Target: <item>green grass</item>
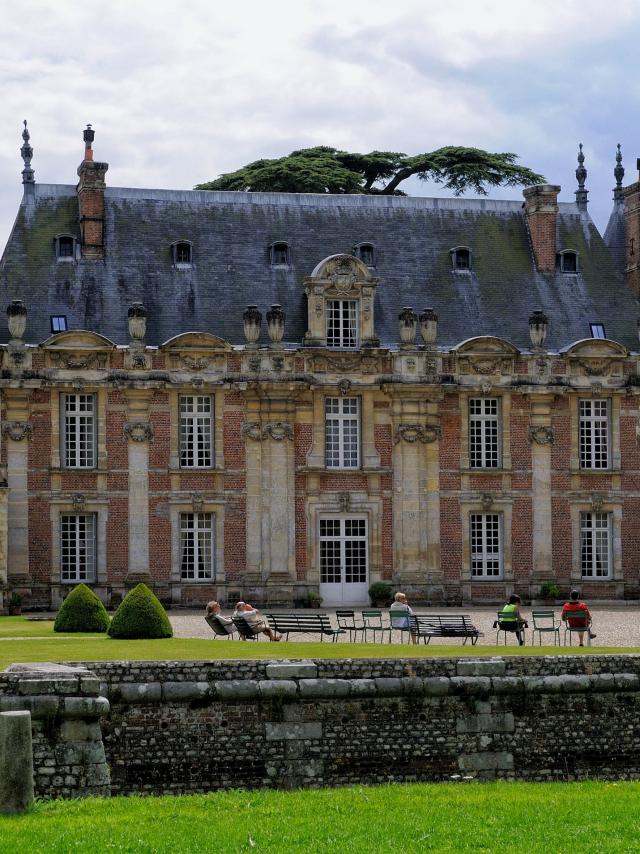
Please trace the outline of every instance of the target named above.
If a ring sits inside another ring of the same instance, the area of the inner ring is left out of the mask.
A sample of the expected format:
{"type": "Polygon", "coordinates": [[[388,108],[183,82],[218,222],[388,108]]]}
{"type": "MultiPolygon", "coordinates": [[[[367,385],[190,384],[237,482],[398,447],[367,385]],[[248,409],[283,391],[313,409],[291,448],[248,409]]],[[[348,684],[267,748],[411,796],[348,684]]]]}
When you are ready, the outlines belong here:
{"type": "MultiPolygon", "coordinates": [[[[53,628],[54,622],[51,620],[29,620],[21,616],[16,617],[0,617],[0,638],[19,637],[54,637],[75,636],[72,634],[58,633],[54,633],[53,628]]],[[[101,636],[97,633],[95,636],[101,636]]]]}
{"type": "Polygon", "coordinates": [[[531,854],[554,854],[558,852],[637,852],[640,848],[640,783],[574,783],[403,784],[304,791],[231,791],[199,796],[97,799],[39,803],[26,816],[0,816],[0,852],[19,854],[86,852],[141,852],[145,854],[181,854],[185,852],[309,852],[313,854],[344,852],[505,852],[518,849],[531,854]]]}

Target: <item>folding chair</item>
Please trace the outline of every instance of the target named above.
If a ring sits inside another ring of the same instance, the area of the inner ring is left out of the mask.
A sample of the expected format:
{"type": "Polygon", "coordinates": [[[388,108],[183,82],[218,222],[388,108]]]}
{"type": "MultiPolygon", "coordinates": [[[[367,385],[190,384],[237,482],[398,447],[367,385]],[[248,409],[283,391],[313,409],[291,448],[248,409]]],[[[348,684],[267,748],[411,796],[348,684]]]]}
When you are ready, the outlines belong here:
{"type": "Polygon", "coordinates": [[[526,640],[524,629],[528,627],[527,621],[518,620],[513,611],[506,612],[502,610],[497,613],[497,618],[493,625],[496,630],[496,642],[499,646],[500,631],[504,633],[504,643],[507,644],[507,635],[511,633],[515,634],[520,646],[524,645],[526,640]]]}
{"type": "Polygon", "coordinates": [[[531,615],[533,624],[532,633],[532,643],[535,644],[535,634],[538,633],[540,647],[542,644],[542,633],[552,633],[553,637],[554,645],[560,645],[560,631],[561,623],[556,619],[554,610],[532,610],[531,615]]]}
{"type": "Polygon", "coordinates": [[[364,626],[364,637],[366,643],[368,633],[373,632],[374,643],[378,634],[381,638],[382,643],[385,632],[391,644],[391,627],[384,624],[381,610],[363,610],[361,613],[364,626]]]}
{"type": "Polygon", "coordinates": [[[365,627],[363,623],[357,623],[355,610],[335,610],[338,627],[339,628],[349,632],[349,637],[350,641],[357,640],[357,636],[358,632],[363,633],[365,632],[365,627]]]}

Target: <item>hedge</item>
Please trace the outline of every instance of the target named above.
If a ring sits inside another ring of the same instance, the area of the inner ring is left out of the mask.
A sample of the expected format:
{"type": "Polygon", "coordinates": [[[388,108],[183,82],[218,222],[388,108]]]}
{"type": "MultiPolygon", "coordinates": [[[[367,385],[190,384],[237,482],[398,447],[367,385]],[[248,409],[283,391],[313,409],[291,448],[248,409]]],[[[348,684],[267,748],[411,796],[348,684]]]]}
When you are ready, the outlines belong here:
{"type": "Polygon", "coordinates": [[[135,639],[164,638],[173,636],[172,626],[163,607],[155,595],[144,583],[140,583],[127,594],[119,606],[111,622],[108,633],[112,638],[135,639]]]}
{"type": "Polygon", "coordinates": [[[106,632],[109,626],[109,617],[103,603],[89,587],[82,583],[72,589],[63,602],[54,622],[54,632],[106,632]]]}

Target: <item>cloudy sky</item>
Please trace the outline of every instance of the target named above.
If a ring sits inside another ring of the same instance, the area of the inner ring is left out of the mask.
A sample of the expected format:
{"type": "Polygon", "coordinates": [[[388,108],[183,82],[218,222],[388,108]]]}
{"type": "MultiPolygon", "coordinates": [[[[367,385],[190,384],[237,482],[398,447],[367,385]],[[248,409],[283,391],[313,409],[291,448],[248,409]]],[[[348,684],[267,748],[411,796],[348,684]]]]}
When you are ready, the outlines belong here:
{"type": "MultiPolygon", "coordinates": [[[[296,148],[324,144],[356,151],[383,149],[417,153],[452,143],[518,153],[522,162],[563,187],[561,199],[574,200],[576,143],[584,142],[592,217],[603,227],[610,211],[615,145],[622,143],[628,182],[636,179],[635,161],[640,152],[637,130],[640,101],[640,79],[636,73],[640,18],[640,0],[486,0],[274,0],[236,0],[222,4],[209,0],[93,0],[61,0],[3,0],[0,26],[0,244],[5,244],[21,194],[19,144],[22,118],[29,119],[37,182],[74,184],[83,149],[82,128],[90,121],[96,130],[95,157],[109,162],[108,183],[121,186],[187,188],[257,158],[281,156],[296,148]]],[[[417,183],[403,188],[419,195],[439,195],[436,186],[417,183]]],[[[504,197],[520,197],[517,190],[493,192],[504,197]]]]}

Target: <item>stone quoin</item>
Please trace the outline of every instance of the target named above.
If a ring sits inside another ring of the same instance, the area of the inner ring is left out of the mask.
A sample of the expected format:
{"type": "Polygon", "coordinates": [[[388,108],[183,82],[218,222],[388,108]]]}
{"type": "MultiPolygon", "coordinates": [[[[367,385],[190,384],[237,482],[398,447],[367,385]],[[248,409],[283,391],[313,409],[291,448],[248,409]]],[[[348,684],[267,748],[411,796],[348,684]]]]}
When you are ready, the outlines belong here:
{"type": "Polygon", "coordinates": [[[4,605],[18,592],[26,609],[58,607],[71,585],[86,581],[107,604],[117,603],[130,587],[144,580],[164,602],[191,605],[242,598],[268,605],[301,603],[309,591],[319,591],[325,605],[365,604],[370,583],[387,580],[420,602],[502,601],[513,592],[534,599],[546,580],[595,600],[640,597],[640,386],[638,333],[639,181],[624,187],[620,150],[616,155],[613,213],[603,238],[589,216],[582,148],[575,203],[561,202],[554,183],[525,189],[523,201],[148,190],[106,186],[107,164],[93,159],[94,130],[87,127],[77,185],[36,183],[27,126],[22,150],[24,195],[0,267],[8,324],[1,334],[0,583],[4,605]]]}

